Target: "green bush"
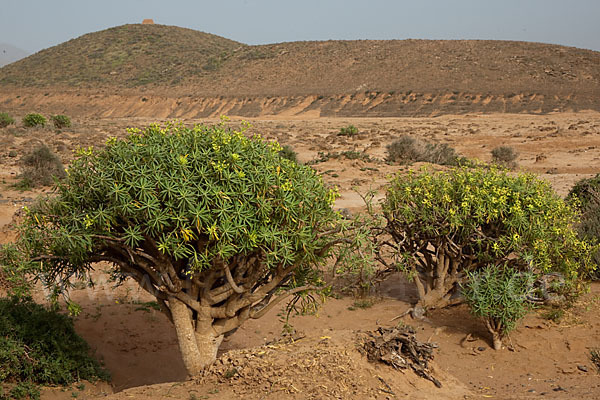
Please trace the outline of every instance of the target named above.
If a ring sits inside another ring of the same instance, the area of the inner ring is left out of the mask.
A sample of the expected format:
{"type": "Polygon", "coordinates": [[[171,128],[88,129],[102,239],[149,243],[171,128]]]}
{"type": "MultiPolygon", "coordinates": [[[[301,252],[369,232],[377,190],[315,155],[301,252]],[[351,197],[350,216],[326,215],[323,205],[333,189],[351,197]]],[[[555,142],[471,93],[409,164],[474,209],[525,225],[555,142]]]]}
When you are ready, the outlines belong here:
{"type": "Polygon", "coordinates": [[[297,155],[297,154],[292,147],[288,145],[284,145],[280,151],[279,150],[279,155],[284,158],[296,163],[298,162],[297,155]]]}
{"type": "Polygon", "coordinates": [[[492,335],[494,349],[499,350],[502,345],[502,339],[516,327],[516,322],[526,315],[531,306],[527,297],[532,293],[535,279],[533,274],[519,271],[503,266],[490,265],[485,267],[481,270],[473,272],[467,272],[467,279],[462,289],[462,293],[470,307],[472,314],[483,319],[488,330],[492,335]]]}
{"type": "Polygon", "coordinates": [[[401,137],[386,147],[388,155],[387,160],[391,162],[398,162],[406,164],[416,162],[427,162],[442,165],[459,165],[460,158],[454,149],[445,144],[434,144],[406,135],[401,137]]]}
{"type": "Polygon", "coordinates": [[[17,186],[23,189],[27,189],[39,186],[47,186],[53,184],[54,178],[61,179],[66,175],[60,158],[55,154],[44,144],[35,149],[21,159],[21,172],[19,176],[20,180],[17,186]]]}
{"type": "Polygon", "coordinates": [[[415,281],[418,291],[420,308],[446,306],[467,272],[477,271],[488,265],[503,265],[519,271],[529,271],[537,275],[555,272],[562,274],[567,289],[574,291],[578,289],[578,276],[594,268],[590,255],[594,247],[578,238],[574,228],[578,220],[577,210],[557,196],[548,183],[526,173],[513,176],[493,168],[456,168],[445,172],[431,172],[424,170],[420,173],[398,174],[390,183],[383,206],[383,212],[386,223],[385,231],[392,239],[384,239],[382,246],[393,251],[393,262],[388,264],[388,268],[399,268],[415,281]]]}
{"type": "Polygon", "coordinates": [[[340,128],[339,133],[338,131],[338,136],[354,136],[358,134],[358,128],[353,125],[348,125],[348,126],[340,128]]]}
{"type": "Polygon", "coordinates": [[[247,138],[242,131],[233,131],[224,125],[187,127],[169,124],[165,128],[153,124],[143,130],[130,130],[130,135],[124,140],[110,139],[102,150],[81,149],[70,167],[66,178],[58,184],[56,196],[42,200],[25,214],[18,242],[8,247],[10,270],[26,271],[45,278],[47,282],[62,282],[64,286],[75,276],[85,274],[95,262],[105,261],[114,266],[114,272],[122,277],[129,276],[156,297],[156,301],[175,326],[184,363],[192,375],[214,361],[223,336],[236,329],[249,318],[259,318],[288,295],[308,296],[307,291],[319,287],[322,263],[340,241],[336,236],[341,217],[331,208],[337,192],[326,188],[314,170],[281,157],[278,143],[267,143],[259,137],[247,138]]]}
{"type": "MultiPolygon", "coordinates": [[[[577,230],[581,238],[585,240],[596,242],[600,241],[600,173],[594,177],[580,180],[576,183],[569,193],[567,197],[570,201],[574,201],[581,211],[581,221],[577,226],[577,230]]],[[[594,262],[600,266],[600,250],[596,250],[592,255],[594,262]]],[[[600,269],[596,269],[591,276],[594,279],[600,279],[600,269]]]]}
{"type": "Polygon", "coordinates": [[[25,127],[28,127],[45,126],[46,122],[46,118],[40,114],[34,113],[29,113],[23,117],[22,122],[25,127]]]}
{"type": "Polygon", "coordinates": [[[491,151],[492,157],[492,162],[498,165],[511,169],[515,168],[517,165],[516,161],[518,154],[512,147],[508,146],[500,146],[495,148],[491,151]]]}
{"type": "Polygon", "coordinates": [[[6,383],[11,388],[9,398],[39,398],[39,391],[35,385],[67,385],[80,380],[109,380],[109,375],[90,354],[90,349],[86,342],[75,332],[72,320],[66,316],[47,309],[29,300],[21,300],[0,298],[0,382],[6,383]]]}
{"type": "Polygon", "coordinates": [[[61,129],[72,126],[71,125],[71,121],[69,117],[65,115],[52,115],[51,118],[56,129],[61,129]]]}
{"type": "Polygon", "coordinates": [[[586,207],[590,203],[597,200],[598,191],[600,188],[600,174],[598,174],[594,177],[579,180],[568,193],[567,198],[572,199],[576,198],[580,203],[579,205],[582,207],[586,207]]]}
{"type": "Polygon", "coordinates": [[[1,113],[0,114],[0,128],[3,128],[15,123],[15,121],[13,117],[7,113],[3,112],[1,113]]]}

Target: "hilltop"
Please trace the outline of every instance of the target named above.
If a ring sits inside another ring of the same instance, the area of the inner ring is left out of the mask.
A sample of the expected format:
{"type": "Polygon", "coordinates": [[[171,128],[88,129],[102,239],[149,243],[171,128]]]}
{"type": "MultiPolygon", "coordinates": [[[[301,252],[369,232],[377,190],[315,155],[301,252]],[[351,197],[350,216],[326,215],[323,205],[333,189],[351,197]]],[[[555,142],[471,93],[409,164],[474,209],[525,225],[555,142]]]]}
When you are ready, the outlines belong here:
{"type": "MultiPolygon", "coordinates": [[[[0,69],[0,98],[15,108],[25,100],[9,102],[13,91],[31,95],[27,104],[49,106],[65,104],[64,97],[52,99],[52,88],[61,92],[102,93],[101,97],[116,102],[136,115],[141,112],[131,100],[140,101],[139,92],[163,116],[202,117],[225,111],[235,115],[254,116],[285,112],[345,116],[393,116],[472,112],[522,112],[539,113],[587,109],[600,110],[600,52],[540,43],[478,40],[381,40],[296,42],[251,46],[214,35],[178,27],[158,25],[125,25],[85,35],[40,52],[0,69]],[[34,96],[41,91],[51,95],[42,101],[34,96]]],[[[113,112],[99,100],[89,103],[89,110],[103,115],[113,112]]]]}
{"type": "Polygon", "coordinates": [[[124,25],[93,33],[90,33],[44,50],[0,70],[0,83],[22,86],[33,86],[42,87],[60,85],[75,87],[103,85],[121,87],[135,87],[150,83],[170,85],[178,83],[174,80],[180,76],[191,76],[200,74],[210,63],[212,59],[227,54],[244,45],[218,36],[183,28],[159,25],[124,25]]]}

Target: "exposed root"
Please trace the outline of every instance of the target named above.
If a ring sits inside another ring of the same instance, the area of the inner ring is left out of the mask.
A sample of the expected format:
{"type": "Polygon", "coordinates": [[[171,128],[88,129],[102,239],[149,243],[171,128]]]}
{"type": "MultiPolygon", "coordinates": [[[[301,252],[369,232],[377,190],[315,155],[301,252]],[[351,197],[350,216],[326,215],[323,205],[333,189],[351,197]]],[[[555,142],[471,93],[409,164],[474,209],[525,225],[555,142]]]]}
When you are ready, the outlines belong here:
{"type": "Polygon", "coordinates": [[[414,331],[411,327],[395,328],[386,328],[380,327],[376,331],[367,333],[362,339],[362,343],[361,347],[371,362],[382,362],[391,366],[397,369],[406,369],[410,367],[417,375],[434,383],[440,389],[442,386],[441,382],[433,377],[429,368],[428,362],[433,359],[433,349],[437,348],[437,344],[431,343],[423,343],[418,341],[415,336],[414,331]]]}

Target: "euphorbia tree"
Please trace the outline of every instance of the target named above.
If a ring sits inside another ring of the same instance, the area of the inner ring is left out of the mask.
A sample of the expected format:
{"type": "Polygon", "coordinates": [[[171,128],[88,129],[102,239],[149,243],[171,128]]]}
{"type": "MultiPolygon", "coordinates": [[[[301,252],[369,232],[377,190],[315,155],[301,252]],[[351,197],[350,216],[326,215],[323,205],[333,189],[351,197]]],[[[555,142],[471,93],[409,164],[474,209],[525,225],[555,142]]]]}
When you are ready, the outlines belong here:
{"type": "Polygon", "coordinates": [[[280,157],[278,143],[266,143],[259,137],[249,138],[220,124],[215,126],[197,126],[192,129],[179,125],[151,126],[142,131],[134,130],[126,140],[110,139],[103,150],[82,150],[70,166],[66,179],[58,184],[56,195],[47,198],[27,212],[15,247],[5,250],[21,268],[26,268],[51,282],[67,282],[75,276],[85,275],[99,261],[113,264],[116,273],[133,278],[156,299],[175,326],[184,362],[190,374],[195,374],[215,360],[218,348],[225,334],[234,330],[249,318],[258,318],[287,295],[301,293],[320,283],[318,267],[334,244],[344,240],[331,237],[339,218],[331,207],[336,194],[325,187],[313,170],[280,157]]]}
{"type": "Polygon", "coordinates": [[[525,316],[531,305],[528,299],[534,289],[534,275],[528,272],[521,272],[505,266],[489,265],[476,272],[467,272],[469,278],[462,288],[462,293],[470,307],[473,315],[483,319],[489,332],[491,333],[494,350],[501,350],[503,338],[516,327],[518,320],[525,316]]]}
{"type": "Polygon", "coordinates": [[[382,250],[389,249],[394,257],[391,262],[380,251],[379,259],[390,269],[400,268],[416,283],[419,299],[418,306],[425,308],[442,307],[448,304],[459,285],[464,282],[469,271],[476,271],[488,265],[503,265],[510,269],[540,274],[552,271],[562,273],[567,284],[574,282],[579,272],[593,268],[589,253],[593,247],[578,238],[573,228],[578,216],[573,208],[555,194],[548,183],[528,174],[511,175],[501,170],[479,167],[475,168],[456,168],[448,171],[399,174],[390,183],[383,206],[383,212],[386,224],[380,245],[382,250]]]}

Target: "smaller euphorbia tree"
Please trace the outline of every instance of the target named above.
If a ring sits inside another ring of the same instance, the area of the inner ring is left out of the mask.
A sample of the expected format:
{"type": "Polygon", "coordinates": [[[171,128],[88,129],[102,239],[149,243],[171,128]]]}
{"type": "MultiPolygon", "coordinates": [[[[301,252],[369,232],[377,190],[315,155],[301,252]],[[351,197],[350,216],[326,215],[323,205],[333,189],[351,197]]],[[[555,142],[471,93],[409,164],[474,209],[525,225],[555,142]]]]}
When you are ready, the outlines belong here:
{"type": "MultiPolygon", "coordinates": [[[[577,207],[581,210],[581,221],[577,226],[577,230],[581,238],[597,243],[600,242],[600,174],[597,174],[595,177],[583,179],[577,182],[569,192],[567,199],[575,203],[577,207]]],[[[595,263],[600,264],[600,248],[593,253],[592,257],[595,263]]],[[[596,280],[600,280],[600,270],[596,269],[592,274],[592,278],[596,280]]]]}
{"type": "Polygon", "coordinates": [[[506,266],[489,265],[478,271],[467,272],[468,278],[462,289],[462,293],[470,307],[471,313],[475,316],[483,319],[489,332],[491,333],[494,350],[501,350],[503,338],[516,327],[518,320],[524,317],[531,306],[529,299],[533,294],[535,277],[533,273],[518,271],[506,266]]]}
{"type": "Polygon", "coordinates": [[[416,283],[419,299],[417,306],[424,308],[444,307],[462,283],[466,281],[468,272],[476,271],[488,265],[503,265],[516,270],[542,274],[552,271],[562,273],[567,284],[574,283],[580,272],[594,267],[590,257],[590,244],[579,239],[573,227],[577,220],[577,213],[572,207],[556,195],[548,183],[528,174],[511,175],[502,170],[479,167],[475,168],[457,168],[446,171],[399,174],[391,181],[383,206],[383,213],[386,223],[380,245],[379,260],[390,269],[401,269],[416,283]],[[392,259],[383,256],[387,251],[392,253],[392,259]]]}
{"type": "Polygon", "coordinates": [[[259,137],[250,138],[221,124],[214,126],[197,126],[192,129],[179,125],[151,126],[142,131],[134,130],[126,140],[110,139],[103,150],[82,149],[68,170],[68,176],[58,184],[57,193],[41,201],[26,214],[16,244],[5,248],[6,269],[31,272],[49,282],[68,284],[73,277],[85,276],[97,262],[109,262],[119,276],[132,278],[155,297],[175,327],[184,362],[190,374],[195,374],[214,361],[224,335],[234,330],[249,318],[258,318],[288,295],[302,293],[321,284],[318,268],[334,244],[347,241],[338,236],[340,217],[332,209],[335,192],[325,187],[321,179],[312,169],[281,157],[279,144],[265,142],[259,137]]]}

